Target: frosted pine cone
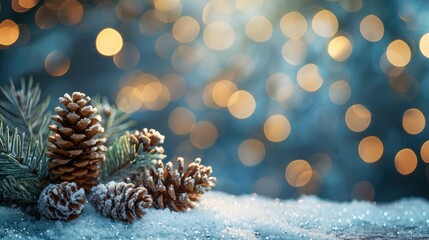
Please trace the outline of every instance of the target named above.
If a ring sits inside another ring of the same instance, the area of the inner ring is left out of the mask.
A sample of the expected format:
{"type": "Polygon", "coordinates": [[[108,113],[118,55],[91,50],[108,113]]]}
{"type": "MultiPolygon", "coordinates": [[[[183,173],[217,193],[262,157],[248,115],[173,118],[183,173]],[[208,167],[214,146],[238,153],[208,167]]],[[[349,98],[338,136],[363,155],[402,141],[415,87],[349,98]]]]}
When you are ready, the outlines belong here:
{"type": "Polygon", "coordinates": [[[106,184],[100,184],[92,188],[92,194],[90,201],[97,211],[104,216],[129,222],[133,222],[134,220],[139,219],[145,214],[145,208],[149,208],[152,203],[152,199],[150,195],[149,196],[145,187],[135,187],[135,184],[121,182],[117,183],[112,181],[106,184]]]}
{"type": "Polygon", "coordinates": [[[195,207],[203,194],[208,191],[209,191],[215,186],[216,178],[211,176],[212,172],[212,168],[200,164],[201,159],[197,158],[194,162],[190,164],[186,170],[184,168],[184,162],[183,158],[178,158],[178,169],[173,170],[173,164],[169,161],[165,167],[160,159],[155,165],[141,173],[132,177],[132,182],[139,186],[143,186],[147,188],[154,201],[152,206],[157,209],[161,209],[168,208],[173,211],[184,211],[195,207]]]}
{"type": "Polygon", "coordinates": [[[139,144],[143,144],[143,151],[145,152],[156,153],[160,153],[160,154],[164,153],[164,148],[157,145],[164,143],[165,136],[161,134],[157,131],[153,129],[148,130],[147,128],[143,128],[141,132],[137,130],[135,132],[130,134],[131,144],[132,144],[136,145],[137,149],[139,144]]]}
{"type": "Polygon", "coordinates": [[[105,141],[104,137],[99,139],[96,135],[105,131],[99,124],[101,117],[98,115],[91,117],[98,110],[89,104],[90,98],[79,92],[74,92],[71,97],[68,93],[58,99],[66,108],[59,107],[55,108],[57,115],[52,116],[52,119],[61,125],[50,125],[49,128],[54,134],[48,139],[51,144],[48,147],[47,154],[52,160],[48,167],[52,173],[53,181],[61,182],[64,181],[73,181],[83,188],[88,189],[96,185],[96,181],[98,176],[99,162],[105,159],[104,151],[107,149],[102,145],[105,141]]]}
{"type": "Polygon", "coordinates": [[[83,209],[86,202],[85,193],[83,189],[79,189],[75,182],[67,183],[69,182],[64,182],[60,184],[51,184],[46,187],[42,192],[39,198],[38,205],[39,211],[41,215],[49,219],[54,220],[60,220],[69,221],[77,218],[81,213],[83,209]]]}

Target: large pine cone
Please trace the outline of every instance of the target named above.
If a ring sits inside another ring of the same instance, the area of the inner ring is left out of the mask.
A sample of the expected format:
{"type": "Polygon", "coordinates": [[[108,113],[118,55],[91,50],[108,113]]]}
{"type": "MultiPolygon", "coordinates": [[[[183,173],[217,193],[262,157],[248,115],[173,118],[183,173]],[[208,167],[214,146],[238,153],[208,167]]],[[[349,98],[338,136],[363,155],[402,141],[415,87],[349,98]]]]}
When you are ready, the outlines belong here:
{"type": "Polygon", "coordinates": [[[100,184],[92,188],[92,194],[90,201],[97,211],[106,217],[110,217],[116,220],[117,219],[132,223],[134,220],[139,219],[145,214],[145,208],[149,208],[152,204],[152,197],[147,192],[146,188],[142,187],[135,187],[135,184],[121,182],[117,183],[112,181],[106,184],[100,184]]]}
{"type": "Polygon", "coordinates": [[[79,189],[75,182],[67,183],[69,182],[64,182],[60,184],[51,184],[46,187],[42,192],[39,198],[38,206],[40,214],[52,220],[60,220],[69,221],[77,218],[81,213],[86,203],[85,193],[83,189],[79,189]]]}
{"type": "Polygon", "coordinates": [[[106,148],[102,145],[106,140],[103,138],[97,138],[96,135],[103,132],[104,130],[99,123],[101,119],[99,115],[91,117],[98,110],[89,105],[90,98],[79,92],[74,92],[71,97],[68,93],[58,99],[66,108],[59,107],[55,108],[57,115],[52,116],[52,119],[61,125],[50,125],[49,128],[54,134],[48,139],[51,144],[48,147],[47,156],[53,159],[48,166],[52,174],[53,182],[73,181],[85,189],[89,189],[96,184],[99,168],[99,161],[104,160],[106,148]]]}
{"type": "Polygon", "coordinates": [[[158,153],[163,154],[164,152],[164,148],[157,145],[164,143],[165,136],[161,134],[157,131],[153,129],[148,130],[147,128],[143,128],[141,132],[137,130],[135,132],[130,134],[131,144],[134,144],[138,149],[139,144],[143,144],[143,151],[149,153],[158,153]]]}
{"type": "Polygon", "coordinates": [[[173,170],[173,164],[169,161],[164,168],[164,166],[161,160],[160,160],[152,167],[137,175],[132,176],[131,181],[138,186],[143,186],[147,188],[154,201],[152,206],[157,209],[161,209],[168,208],[173,211],[184,211],[196,207],[199,200],[204,193],[211,190],[215,186],[216,178],[211,176],[212,172],[212,167],[201,165],[201,159],[197,158],[194,162],[190,164],[186,170],[184,168],[184,159],[179,157],[177,160],[178,162],[178,169],[173,170]]]}

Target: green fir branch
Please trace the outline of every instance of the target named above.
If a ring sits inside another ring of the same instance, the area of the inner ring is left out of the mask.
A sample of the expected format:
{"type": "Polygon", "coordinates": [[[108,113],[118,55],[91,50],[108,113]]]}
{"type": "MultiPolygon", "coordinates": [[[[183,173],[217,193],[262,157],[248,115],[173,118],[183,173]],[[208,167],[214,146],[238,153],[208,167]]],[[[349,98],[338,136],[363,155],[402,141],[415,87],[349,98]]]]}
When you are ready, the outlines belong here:
{"type": "Polygon", "coordinates": [[[147,152],[143,152],[143,144],[140,144],[136,150],[135,145],[130,143],[130,133],[127,131],[124,135],[118,138],[108,149],[106,153],[106,160],[102,163],[101,172],[102,179],[107,179],[111,180],[119,178],[124,179],[131,175],[133,173],[138,171],[142,168],[152,164],[153,160],[165,159],[166,155],[157,153],[155,151],[147,152]]]}
{"type": "Polygon", "coordinates": [[[129,120],[130,114],[121,111],[114,105],[109,104],[107,98],[101,98],[98,96],[93,99],[94,105],[98,111],[97,113],[103,118],[101,124],[104,129],[104,133],[100,136],[106,138],[106,145],[111,146],[117,138],[118,139],[121,135],[123,135],[125,131],[135,126],[135,121],[129,120]]]}
{"type": "Polygon", "coordinates": [[[36,202],[42,189],[41,188],[41,183],[43,179],[47,179],[48,175],[47,168],[48,160],[45,155],[44,151],[44,147],[40,146],[40,142],[39,142],[33,138],[26,138],[25,133],[19,134],[17,127],[12,133],[9,129],[9,126],[4,127],[2,122],[0,119],[0,203],[4,204],[7,203],[29,203],[36,202]]]}

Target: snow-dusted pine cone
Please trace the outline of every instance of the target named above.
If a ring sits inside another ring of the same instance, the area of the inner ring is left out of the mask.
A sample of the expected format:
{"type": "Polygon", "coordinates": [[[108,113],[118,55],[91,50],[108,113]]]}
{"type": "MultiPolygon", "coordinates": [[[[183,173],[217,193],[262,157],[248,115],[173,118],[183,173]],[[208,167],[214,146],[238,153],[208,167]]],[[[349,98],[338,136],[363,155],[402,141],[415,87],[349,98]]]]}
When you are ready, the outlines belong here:
{"type": "Polygon", "coordinates": [[[164,168],[164,166],[161,160],[160,160],[152,167],[137,175],[132,176],[131,181],[138,186],[143,186],[147,188],[154,201],[152,206],[157,209],[161,209],[168,208],[173,211],[183,211],[197,206],[197,203],[201,197],[205,192],[209,191],[215,186],[216,178],[211,176],[212,172],[212,167],[201,165],[201,160],[199,157],[189,165],[187,169],[184,169],[184,159],[179,157],[177,160],[178,162],[178,169],[173,170],[173,164],[169,161],[164,168]]]}
{"type": "Polygon", "coordinates": [[[104,160],[105,156],[104,138],[98,138],[97,134],[101,133],[105,130],[100,126],[100,115],[92,116],[98,110],[89,104],[90,98],[79,92],[74,92],[71,97],[68,93],[58,99],[66,108],[59,107],[55,108],[57,115],[52,116],[52,119],[61,125],[50,125],[49,129],[55,134],[49,137],[50,144],[47,151],[47,156],[51,158],[52,162],[48,166],[52,174],[53,181],[59,182],[66,181],[74,181],[80,186],[88,190],[93,186],[95,186],[98,175],[99,161],[104,160]]]}
{"type": "Polygon", "coordinates": [[[135,184],[121,182],[117,183],[112,181],[106,184],[100,184],[92,188],[92,194],[90,201],[97,211],[104,216],[129,222],[133,222],[134,220],[139,219],[145,214],[145,208],[149,208],[152,204],[152,197],[147,192],[146,188],[142,187],[135,187],[135,184]]]}
{"type": "Polygon", "coordinates": [[[141,132],[137,130],[135,132],[130,134],[131,144],[133,144],[138,148],[138,144],[143,144],[143,151],[145,152],[156,153],[160,153],[160,154],[164,153],[164,148],[157,145],[164,143],[165,136],[161,134],[157,131],[153,129],[148,130],[147,128],[143,128],[141,132]]]}
{"type": "Polygon", "coordinates": [[[51,184],[46,187],[42,192],[39,197],[38,206],[40,214],[45,217],[52,220],[60,220],[69,221],[77,218],[81,213],[86,203],[85,193],[83,189],[79,189],[75,182],[67,183],[69,182],[64,182],[60,184],[51,184]]]}

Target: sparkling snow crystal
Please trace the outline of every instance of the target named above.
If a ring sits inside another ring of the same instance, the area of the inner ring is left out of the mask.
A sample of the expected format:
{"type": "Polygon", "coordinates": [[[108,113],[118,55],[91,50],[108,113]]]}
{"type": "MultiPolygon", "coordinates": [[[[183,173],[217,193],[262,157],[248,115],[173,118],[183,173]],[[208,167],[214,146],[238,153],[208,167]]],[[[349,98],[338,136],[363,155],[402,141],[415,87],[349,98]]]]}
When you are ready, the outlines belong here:
{"type": "Polygon", "coordinates": [[[204,196],[199,207],[184,213],[171,212],[170,210],[161,210],[149,209],[146,215],[132,224],[112,220],[98,215],[89,203],[79,218],[71,222],[57,222],[46,220],[35,220],[25,215],[21,211],[0,206],[0,238],[13,239],[19,238],[66,239],[98,239],[115,238],[130,239],[153,238],[171,239],[196,238],[210,238],[263,239],[267,238],[288,239],[364,239],[371,238],[429,239],[429,202],[422,199],[405,199],[389,204],[376,204],[365,202],[340,203],[321,200],[315,197],[305,197],[298,200],[276,200],[252,195],[240,196],[233,196],[218,192],[211,192],[204,196]]]}

